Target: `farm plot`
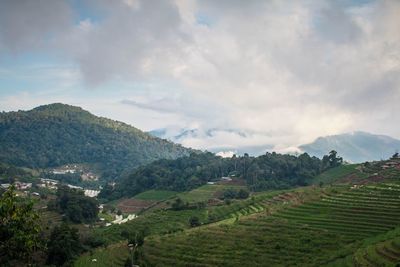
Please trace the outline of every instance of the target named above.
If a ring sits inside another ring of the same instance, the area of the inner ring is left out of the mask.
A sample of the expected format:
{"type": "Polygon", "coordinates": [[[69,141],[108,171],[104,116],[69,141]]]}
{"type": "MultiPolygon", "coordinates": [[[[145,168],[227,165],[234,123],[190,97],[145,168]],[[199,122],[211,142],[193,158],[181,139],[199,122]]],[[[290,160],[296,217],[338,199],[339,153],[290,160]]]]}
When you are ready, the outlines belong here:
{"type": "Polygon", "coordinates": [[[117,205],[117,208],[123,212],[124,213],[137,213],[151,206],[157,202],[155,201],[150,200],[130,199],[123,199],[125,200],[121,200],[117,205]]]}
{"type": "Polygon", "coordinates": [[[229,189],[233,189],[238,190],[243,188],[243,189],[247,188],[245,186],[227,185],[204,185],[191,191],[178,194],[177,196],[183,200],[183,201],[191,203],[200,202],[205,202],[211,199],[218,197],[218,194],[223,191],[229,189]]]}
{"type": "MultiPolygon", "coordinates": [[[[400,196],[397,185],[379,184],[374,186],[361,186],[343,191],[342,187],[335,193],[324,193],[323,197],[318,200],[310,201],[303,204],[289,205],[274,212],[270,215],[266,212],[259,213],[255,216],[247,216],[230,225],[209,226],[198,230],[147,240],[144,247],[145,260],[149,264],[157,266],[171,266],[171,260],[175,261],[174,266],[274,266],[278,265],[291,266],[323,266],[335,261],[339,258],[345,259],[350,258],[358,247],[356,241],[382,234],[393,229],[399,225],[400,219],[400,196]]],[[[374,255],[369,247],[368,253],[374,257],[385,254],[387,258],[383,261],[394,262],[397,250],[393,249],[399,244],[395,242],[385,246],[381,245],[374,255]]],[[[281,195],[280,203],[290,197],[287,193],[281,195]]],[[[272,204],[277,197],[265,200],[272,204]]],[[[302,195],[290,196],[296,199],[300,199],[302,195]]],[[[360,266],[385,266],[385,265],[369,265],[360,266]]],[[[347,262],[351,265],[355,263],[351,261],[347,262]]]]}
{"type": "Polygon", "coordinates": [[[146,191],[134,196],[133,199],[143,200],[160,201],[168,199],[172,197],[178,193],[174,191],[162,190],[149,190],[147,191],[146,191]]]}
{"type": "Polygon", "coordinates": [[[126,242],[122,242],[120,243],[114,244],[106,248],[100,248],[91,253],[87,253],[82,255],[74,264],[75,267],[99,267],[120,266],[124,266],[124,264],[129,255],[128,247],[126,242]]]}

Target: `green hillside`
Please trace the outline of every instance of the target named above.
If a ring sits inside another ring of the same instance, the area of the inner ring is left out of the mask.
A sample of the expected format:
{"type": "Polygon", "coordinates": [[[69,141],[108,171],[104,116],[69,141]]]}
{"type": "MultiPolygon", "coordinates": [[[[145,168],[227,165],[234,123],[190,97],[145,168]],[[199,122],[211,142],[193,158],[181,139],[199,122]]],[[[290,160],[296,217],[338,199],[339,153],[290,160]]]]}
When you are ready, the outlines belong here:
{"type": "MultiPolygon", "coordinates": [[[[96,229],[95,233],[112,243],[124,240],[124,233],[134,233],[143,229],[147,232],[144,244],[139,250],[139,259],[137,263],[141,266],[394,266],[400,262],[400,159],[391,160],[360,165],[346,165],[330,169],[319,175],[315,185],[290,189],[276,190],[253,193],[248,199],[225,202],[211,202],[204,206],[180,210],[167,209],[171,204],[171,199],[154,209],[146,211],[136,219],[125,224],[96,229]],[[188,220],[194,216],[198,217],[201,225],[191,228],[188,220]],[[319,181],[324,181],[326,185],[320,186],[319,181]]],[[[75,266],[82,266],[86,263],[90,266],[109,266],[117,259],[121,262],[123,257],[127,258],[127,245],[126,241],[106,249],[100,248],[79,258],[75,266]],[[105,259],[100,263],[94,264],[89,261],[95,257],[105,259]]],[[[195,201],[202,201],[213,196],[220,185],[206,185],[178,195],[183,198],[187,196],[195,201]]],[[[114,266],[123,266],[123,263],[114,266]]]]}
{"type": "Polygon", "coordinates": [[[302,154],[297,156],[284,154],[279,154],[274,152],[265,154],[257,157],[253,157],[246,154],[243,156],[235,156],[231,158],[223,158],[208,152],[206,153],[193,153],[188,156],[179,158],[174,160],[159,160],[138,168],[128,176],[126,176],[118,182],[115,188],[105,188],[102,192],[101,196],[105,198],[114,199],[122,197],[131,197],[141,192],[151,189],[155,189],[170,190],[179,192],[192,190],[211,181],[217,182],[223,177],[229,176],[233,183],[240,185],[245,185],[252,191],[260,191],[292,188],[298,186],[303,186],[307,184],[317,175],[323,171],[338,165],[333,159],[336,159],[336,154],[329,156],[332,159],[325,162],[315,157],[311,157],[307,154],[302,154]]]}
{"type": "Polygon", "coordinates": [[[42,168],[58,166],[71,163],[86,163],[95,164],[103,170],[104,176],[109,177],[119,175],[122,171],[131,169],[158,159],[165,158],[172,159],[188,154],[189,150],[183,147],[161,139],[153,137],[129,125],[116,121],[96,116],[78,107],[61,104],[44,105],[28,111],[0,113],[0,161],[19,166],[24,166],[34,168],[42,168]]]}
{"type": "MultiPolygon", "coordinates": [[[[256,216],[248,216],[231,225],[220,225],[207,227],[198,231],[189,232],[156,238],[151,238],[145,243],[144,250],[145,261],[152,266],[304,266],[324,266],[356,253],[357,245],[360,240],[382,234],[394,229],[399,226],[400,214],[400,199],[398,198],[400,186],[396,184],[381,184],[354,188],[335,188],[329,191],[322,191],[320,200],[312,200],[300,205],[287,204],[289,208],[282,208],[271,214],[263,211],[256,216]]],[[[394,250],[392,257],[396,255],[394,250]]]]}

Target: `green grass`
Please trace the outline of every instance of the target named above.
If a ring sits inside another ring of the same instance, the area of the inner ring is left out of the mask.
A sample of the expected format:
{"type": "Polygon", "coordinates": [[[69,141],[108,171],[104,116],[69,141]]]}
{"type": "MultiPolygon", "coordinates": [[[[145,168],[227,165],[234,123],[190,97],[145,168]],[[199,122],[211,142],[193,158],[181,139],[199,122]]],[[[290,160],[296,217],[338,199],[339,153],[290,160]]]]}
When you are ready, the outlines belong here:
{"type": "Polygon", "coordinates": [[[342,165],[328,170],[320,174],[316,177],[314,178],[312,183],[316,185],[320,184],[321,181],[324,184],[331,184],[336,182],[343,178],[348,177],[346,176],[354,175],[357,177],[362,178],[366,176],[367,175],[356,169],[361,165],[359,164],[351,164],[349,165],[342,165]]]}
{"type": "Polygon", "coordinates": [[[149,200],[160,201],[168,199],[176,195],[178,193],[174,191],[162,190],[149,190],[138,194],[133,197],[134,199],[145,200],[149,200]]]}
{"type": "Polygon", "coordinates": [[[125,240],[127,234],[132,234],[138,231],[145,231],[147,235],[164,235],[183,231],[190,228],[189,223],[190,217],[197,216],[202,223],[207,221],[207,213],[205,209],[192,209],[190,210],[175,211],[171,210],[159,210],[142,215],[135,219],[124,224],[100,228],[95,228],[92,233],[103,238],[107,244],[113,244],[106,248],[101,248],[95,249],[92,253],[93,255],[87,253],[78,258],[74,266],[123,266],[127,253],[125,240]],[[97,259],[97,262],[92,262],[93,257],[97,259]]]}
{"type": "MultiPolygon", "coordinates": [[[[400,223],[400,201],[398,187],[394,185],[378,184],[352,189],[344,187],[327,188],[317,192],[317,188],[297,192],[285,193],[271,198],[266,197],[263,203],[254,200],[251,205],[247,206],[242,201],[240,208],[232,214],[243,214],[242,218],[230,224],[205,226],[193,231],[188,231],[160,237],[154,236],[147,239],[144,248],[144,261],[153,266],[278,266],[353,266],[362,253],[369,257],[361,257],[359,266],[390,266],[394,261],[393,257],[397,254],[397,248],[393,245],[384,248],[382,244],[365,247],[361,252],[355,253],[362,245],[364,239],[371,243],[372,238],[379,236],[394,230],[400,223]],[[262,211],[249,216],[243,210],[250,211],[250,207],[257,204],[264,207],[262,211]],[[320,195],[310,201],[312,194],[320,195]]],[[[223,211],[221,219],[232,213],[223,211]]],[[[214,212],[220,209],[228,207],[217,207],[214,212]]]]}
{"type": "Polygon", "coordinates": [[[126,242],[120,242],[122,243],[117,243],[110,246],[106,248],[100,248],[88,253],[84,254],[76,260],[73,266],[78,267],[99,267],[120,266],[124,266],[124,264],[129,255],[128,247],[126,242]]]}
{"type": "Polygon", "coordinates": [[[133,233],[137,231],[144,231],[153,235],[166,234],[184,230],[185,229],[189,228],[189,219],[193,216],[197,216],[202,223],[207,221],[206,209],[191,209],[189,210],[176,211],[170,210],[159,210],[142,215],[124,224],[118,225],[113,225],[106,227],[98,228],[94,229],[94,234],[102,237],[109,243],[125,240],[124,233],[133,233]]]}
{"type": "Polygon", "coordinates": [[[209,200],[210,199],[214,198],[214,197],[217,192],[229,189],[234,189],[238,190],[242,188],[244,189],[247,187],[245,186],[221,185],[204,185],[188,192],[180,193],[176,195],[186,202],[192,203],[197,202],[204,202],[209,200]]]}

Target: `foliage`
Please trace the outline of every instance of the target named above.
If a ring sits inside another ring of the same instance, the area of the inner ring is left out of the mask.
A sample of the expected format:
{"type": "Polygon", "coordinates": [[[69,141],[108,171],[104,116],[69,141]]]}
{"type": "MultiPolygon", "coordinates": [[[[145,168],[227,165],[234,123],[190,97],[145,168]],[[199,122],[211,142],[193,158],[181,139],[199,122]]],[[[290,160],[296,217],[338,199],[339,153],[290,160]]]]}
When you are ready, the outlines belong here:
{"type": "Polygon", "coordinates": [[[195,231],[188,231],[158,238],[148,239],[143,247],[143,257],[150,266],[234,266],[394,266],[393,262],[398,262],[400,258],[400,243],[399,234],[392,237],[387,235],[394,227],[398,227],[398,221],[400,217],[398,193],[400,189],[400,185],[393,183],[387,184],[381,183],[373,185],[365,185],[356,187],[344,186],[323,189],[311,187],[281,194],[264,200],[265,212],[260,212],[255,216],[244,216],[239,219],[232,218],[229,223],[225,221],[217,224],[206,225],[195,231]],[[329,265],[340,259],[345,259],[354,255],[355,261],[351,260],[345,264],[329,265]],[[367,246],[360,251],[356,251],[363,243],[367,246]],[[392,261],[389,265],[381,264],[392,261]],[[211,243],[210,240],[219,240],[211,243]]]}
{"type": "Polygon", "coordinates": [[[249,188],[253,191],[258,191],[270,189],[281,189],[296,186],[302,186],[308,184],[313,178],[324,170],[341,164],[341,158],[336,157],[336,154],[331,153],[327,158],[329,164],[325,164],[319,159],[315,157],[311,157],[306,153],[298,156],[290,155],[284,155],[273,152],[257,157],[251,157],[246,154],[243,156],[235,156],[231,158],[222,158],[210,153],[193,153],[189,156],[180,158],[175,160],[159,160],[145,166],[140,167],[130,175],[124,178],[117,184],[115,189],[111,194],[111,198],[118,198],[124,196],[131,196],[150,189],[158,189],[178,191],[186,191],[195,188],[208,182],[217,180],[224,176],[231,175],[245,180],[249,188]]]}
{"type": "Polygon", "coordinates": [[[56,226],[53,230],[51,234],[50,239],[48,243],[48,258],[47,262],[50,264],[54,264],[57,266],[61,266],[68,262],[72,262],[73,259],[81,253],[83,249],[79,237],[78,230],[69,226],[65,222],[60,226],[56,226]]]}
{"type": "Polygon", "coordinates": [[[40,228],[38,221],[39,216],[33,209],[33,203],[28,201],[24,201],[16,197],[13,186],[1,195],[0,202],[0,265],[6,264],[13,260],[18,260],[29,261],[34,251],[41,247],[40,234],[40,228]]]}
{"type": "Polygon", "coordinates": [[[182,210],[188,208],[188,206],[189,206],[187,202],[186,203],[180,198],[176,198],[174,202],[173,202],[171,206],[173,210],[177,210],[175,211],[182,210]]]}
{"type": "Polygon", "coordinates": [[[17,178],[22,181],[24,177],[31,178],[32,178],[32,174],[28,172],[23,169],[9,164],[3,163],[0,162],[0,182],[3,183],[13,183],[15,182],[15,178],[17,178]]]}
{"type": "Polygon", "coordinates": [[[249,197],[249,193],[247,190],[243,189],[236,190],[232,189],[228,189],[226,190],[225,190],[222,196],[222,199],[245,199],[249,197]]]}
{"type": "Polygon", "coordinates": [[[186,192],[179,193],[177,196],[181,198],[182,200],[187,202],[192,203],[206,202],[211,199],[214,199],[220,195],[224,190],[231,189],[237,190],[242,188],[246,188],[245,186],[225,185],[220,184],[216,184],[210,185],[206,184],[206,185],[201,186],[190,191],[186,192]]]}
{"type": "Polygon", "coordinates": [[[129,171],[140,165],[145,164],[157,159],[166,158],[173,159],[187,154],[189,150],[180,146],[159,138],[153,137],[133,127],[123,123],[95,116],[78,107],[60,104],[50,104],[52,105],[41,106],[29,111],[7,112],[0,113],[0,161],[20,166],[35,168],[42,168],[59,166],[72,163],[86,163],[97,164],[102,168],[104,178],[115,178],[125,171],[129,171]]]}
{"type": "Polygon", "coordinates": [[[189,219],[189,223],[190,227],[196,227],[201,225],[200,220],[197,216],[194,216],[189,219]]]}
{"type": "Polygon", "coordinates": [[[144,243],[144,239],[145,235],[143,231],[138,231],[134,233],[129,235],[128,242],[128,244],[130,244],[134,246],[135,248],[137,247],[141,247],[144,243]]]}
{"type": "Polygon", "coordinates": [[[85,222],[86,223],[94,222],[97,218],[98,212],[98,203],[96,199],[85,196],[82,190],[72,189],[66,186],[59,186],[57,193],[57,199],[53,202],[49,204],[49,208],[56,210],[63,214],[65,214],[70,221],[77,223],[85,222]]]}
{"type": "Polygon", "coordinates": [[[334,150],[333,150],[329,152],[329,155],[327,155],[323,156],[322,163],[323,161],[323,166],[327,168],[332,168],[340,166],[343,162],[343,158],[341,157],[337,157],[337,152],[334,150]]]}

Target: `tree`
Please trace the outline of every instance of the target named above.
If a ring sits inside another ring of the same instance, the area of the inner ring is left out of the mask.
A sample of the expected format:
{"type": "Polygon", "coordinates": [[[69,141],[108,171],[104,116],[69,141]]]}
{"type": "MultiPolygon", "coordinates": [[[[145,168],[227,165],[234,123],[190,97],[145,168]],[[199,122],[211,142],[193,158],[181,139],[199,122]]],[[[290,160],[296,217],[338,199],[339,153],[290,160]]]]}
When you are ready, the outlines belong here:
{"type": "Polygon", "coordinates": [[[129,265],[127,264],[131,264],[132,267],[132,263],[137,263],[139,259],[139,248],[143,246],[144,242],[144,239],[145,235],[143,231],[138,231],[140,232],[135,232],[134,234],[129,236],[128,243],[128,248],[129,246],[131,256],[129,262],[128,259],[125,263],[125,266],[129,265]]]}
{"type": "Polygon", "coordinates": [[[98,211],[98,203],[95,199],[85,196],[82,190],[71,189],[66,186],[59,186],[57,193],[57,198],[55,202],[50,202],[48,206],[50,209],[54,209],[61,213],[66,215],[68,219],[74,222],[79,223],[83,222],[88,223],[93,222],[97,219],[98,211]]]}
{"type": "Polygon", "coordinates": [[[49,264],[53,264],[57,266],[61,266],[67,262],[71,262],[82,250],[81,243],[79,237],[78,230],[69,226],[65,222],[60,226],[56,226],[53,230],[51,234],[50,239],[47,245],[48,249],[48,257],[47,261],[49,264]]]}
{"type": "Polygon", "coordinates": [[[173,204],[172,205],[172,209],[175,210],[182,210],[186,208],[187,208],[188,204],[184,202],[181,198],[177,198],[173,204]]]}
{"type": "Polygon", "coordinates": [[[392,157],[392,159],[396,159],[400,157],[398,152],[396,152],[392,157]]]}
{"type": "Polygon", "coordinates": [[[199,218],[196,216],[192,216],[191,218],[190,216],[189,223],[190,227],[195,227],[200,226],[201,223],[200,222],[199,218]]]}
{"type": "Polygon", "coordinates": [[[236,197],[239,199],[245,199],[249,197],[249,193],[248,191],[244,189],[240,189],[238,192],[236,197]]]}
{"type": "Polygon", "coordinates": [[[4,192],[0,199],[0,265],[4,264],[7,265],[13,260],[26,261],[31,261],[31,257],[34,251],[35,251],[41,247],[40,235],[40,226],[38,221],[39,217],[38,214],[34,211],[32,202],[18,199],[14,191],[16,189],[12,186],[5,192],[4,192]]]}
{"type": "Polygon", "coordinates": [[[337,152],[334,150],[333,150],[329,152],[329,157],[328,155],[330,166],[331,167],[336,167],[342,164],[343,160],[342,157],[337,157],[337,152]]]}

